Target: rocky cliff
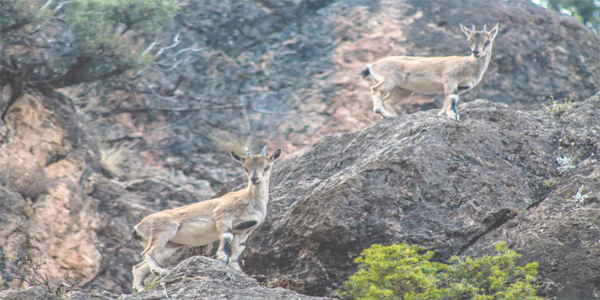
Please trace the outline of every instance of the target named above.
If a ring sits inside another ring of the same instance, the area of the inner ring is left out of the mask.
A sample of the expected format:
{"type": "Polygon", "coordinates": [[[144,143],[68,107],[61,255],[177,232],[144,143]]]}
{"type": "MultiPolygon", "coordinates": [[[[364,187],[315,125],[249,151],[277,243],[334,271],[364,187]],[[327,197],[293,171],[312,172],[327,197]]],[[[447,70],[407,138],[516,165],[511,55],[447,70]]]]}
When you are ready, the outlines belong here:
{"type": "MultiPolygon", "coordinates": [[[[143,77],[147,84],[138,79],[127,83],[128,89],[138,92],[128,93],[121,88],[108,95],[101,112],[104,118],[120,125],[105,128],[112,138],[144,135],[144,147],[151,148],[153,155],[188,174],[220,184],[231,178],[215,176],[211,170],[228,159],[225,155],[214,155],[215,143],[210,139],[218,131],[253,137],[257,149],[267,142],[271,148],[283,148],[286,154],[297,155],[325,135],[353,131],[376,123],[380,118],[371,113],[372,103],[369,87],[373,82],[359,77],[366,64],[390,55],[417,55],[424,56],[469,55],[468,43],[458,24],[482,26],[500,23],[500,31],[496,40],[489,68],[478,87],[461,96],[461,103],[483,98],[525,109],[536,108],[573,94],[576,101],[586,99],[600,90],[600,37],[574,19],[539,7],[527,0],[505,1],[468,0],[426,1],[369,1],[351,0],[329,1],[189,1],[170,28],[170,32],[179,33],[180,44],[172,51],[194,48],[202,51],[181,53],[177,58],[182,64],[172,70],[166,66],[156,66],[143,77]]],[[[441,95],[418,95],[397,106],[397,111],[407,113],[441,107],[441,95]]]]}
{"type": "MultiPolygon", "coordinates": [[[[210,138],[216,130],[254,136],[256,145],[268,141],[270,148],[283,147],[290,159],[279,161],[274,168],[268,218],[249,240],[242,269],[265,286],[288,288],[307,295],[329,295],[358,267],[351,262],[362,250],[374,243],[410,242],[435,251],[441,261],[452,255],[476,255],[489,254],[495,241],[507,241],[510,247],[523,254],[522,262],[538,261],[545,295],[562,299],[595,299],[598,288],[598,179],[599,95],[592,96],[600,87],[600,38],[577,22],[524,1],[296,1],[208,1],[189,1],[170,28],[182,41],[173,51],[197,46],[198,52],[181,52],[179,68],[155,66],[138,78],[92,97],[101,86],[59,91],[30,89],[9,108],[0,125],[0,267],[3,289],[48,284],[54,292],[68,291],[72,285],[91,292],[71,293],[72,299],[114,299],[131,291],[131,267],[140,260],[141,245],[129,240],[131,227],[152,212],[211,198],[222,186],[242,172],[210,138]],[[418,96],[401,105],[400,111],[413,113],[382,122],[371,113],[370,83],[357,75],[367,62],[389,55],[467,55],[469,49],[457,24],[502,24],[490,66],[480,86],[461,97],[461,122],[435,116],[436,96],[418,96]],[[119,141],[134,141],[114,164],[134,172],[111,173],[106,145],[118,145],[119,141]],[[571,102],[560,99],[576,92],[571,102]],[[553,106],[550,95],[559,101],[553,106]]],[[[187,258],[196,254],[212,255],[213,247],[186,249],[168,265],[176,272],[163,278],[150,278],[156,286],[133,300],[199,293],[214,297],[223,293],[237,297],[310,299],[292,292],[261,287],[254,280],[205,258],[187,258]]],[[[47,296],[45,287],[20,292],[10,291],[0,295],[20,300],[47,296]]],[[[1,92],[0,107],[4,107],[11,88],[4,83],[1,92]]],[[[244,179],[226,184],[224,191],[239,188],[244,179]]]]}

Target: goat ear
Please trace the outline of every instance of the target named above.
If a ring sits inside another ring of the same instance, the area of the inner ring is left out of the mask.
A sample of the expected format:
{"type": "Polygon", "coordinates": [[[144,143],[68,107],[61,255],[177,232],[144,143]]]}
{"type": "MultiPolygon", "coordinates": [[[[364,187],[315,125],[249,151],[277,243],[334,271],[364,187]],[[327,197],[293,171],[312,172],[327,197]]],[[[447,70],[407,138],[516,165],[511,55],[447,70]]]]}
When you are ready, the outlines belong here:
{"type": "Polygon", "coordinates": [[[488,34],[492,36],[492,39],[496,39],[495,38],[498,33],[499,29],[499,23],[497,23],[497,24],[493,29],[488,32],[488,34]]]}
{"type": "Polygon", "coordinates": [[[269,160],[272,162],[273,162],[279,158],[282,152],[282,150],[281,149],[277,149],[273,154],[269,156],[269,160]]]}
{"type": "Polygon", "coordinates": [[[231,150],[230,154],[232,158],[239,162],[243,164],[245,163],[245,158],[240,156],[234,152],[232,151],[231,150]]]}
{"type": "Polygon", "coordinates": [[[469,37],[472,31],[461,24],[460,23],[460,27],[463,32],[469,37]]]}

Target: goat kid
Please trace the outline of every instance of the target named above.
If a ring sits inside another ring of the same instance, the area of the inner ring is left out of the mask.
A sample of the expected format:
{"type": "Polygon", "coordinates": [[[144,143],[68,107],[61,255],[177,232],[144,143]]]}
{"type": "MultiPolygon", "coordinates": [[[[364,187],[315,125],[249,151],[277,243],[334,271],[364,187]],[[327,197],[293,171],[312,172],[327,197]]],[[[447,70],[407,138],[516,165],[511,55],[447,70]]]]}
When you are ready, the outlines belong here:
{"type": "Polygon", "coordinates": [[[248,187],[242,190],[229,193],[224,196],[173,209],[166,210],[149,215],[134,227],[133,236],[139,239],[145,249],[141,254],[144,260],[132,268],[133,278],[133,289],[138,292],[143,290],[143,281],[149,271],[162,274],[168,272],[160,265],[178,249],[184,246],[197,246],[206,245],[219,240],[219,246],[216,257],[237,270],[241,270],[238,260],[245,248],[245,242],[252,231],[265,219],[269,194],[269,185],[272,163],[281,156],[281,149],[276,150],[272,155],[266,156],[266,145],[260,155],[253,155],[247,149],[247,156],[243,157],[231,152],[231,156],[243,165],[248,177],[248,187]]]}
{"type": "Polygon", "coordinates": [[[373,111],[385,118],[390,118],[398,115],[393,108],[393,104],[409,97],[414,93],[430,94],[445,92],[443,107],[438,114],[459,120],[459,115],[456,110],[459,95],[476,86],[481,80],[489,64],[492,52],[492,44],[498,32],[499,24],[488,32],[484,24],[483,31],[476,31],[475,26],[469,29],[460,24],[461,30],[465,33],[472,52],[469,56],[426,57],[398,56],[390,56],[368,65],[366,70],[361,73],[364,77],[370,75],[377,83],[371,87],[373,102],[373,111]]]}

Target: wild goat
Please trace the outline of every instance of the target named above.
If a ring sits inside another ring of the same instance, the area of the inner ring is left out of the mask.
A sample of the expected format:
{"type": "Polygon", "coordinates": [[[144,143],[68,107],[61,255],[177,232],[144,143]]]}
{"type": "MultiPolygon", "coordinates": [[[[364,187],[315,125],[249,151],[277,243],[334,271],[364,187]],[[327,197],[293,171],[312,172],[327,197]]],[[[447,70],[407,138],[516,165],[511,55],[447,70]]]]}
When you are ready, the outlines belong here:
{"type": "Polygon", "coordinates": [[[248,178],[248,187],[242,190],[229,193],[221,197],[155,213],[148,216],[135,226],[133,235],[140,240],[145,249],[141,254],[144,260],[132,268],[133,278],[133,289],[140,292],[143,288],[143,280],[149,271],[161,274],[167,272],[160,265],[180,247],[206,245],[218,240],[220,241],[216,257],[236,269],[241,270],[238,260],[245,247],[245,241],[253,230],[265,219],[269,194],[269,184],[272,164],[281,156],[280,148],[271,155],[266,156],[266,145],[260,155],[252,155],[247,148],[247,156],[243,157],[231,152],[231,156],[243,165],[248,178]]]}
{"type": "Polygon", "coordinates": [[[472,52],[472,56],[425,57],[395,56],[386,57],[374,63],[367,65],[367,69],[362,72],[363,77],[370,75],[378,83],[371,87],[373,102],[373,111],[386,119],[397,115],[392,106],[395,103],[409,97],[414,93],[420,93],[424,94],[445,92],[443,107],[438,115],[446,114],[447,117],[459,120],[459,116],[456,110],[456,105],[461,94],[477,85],[481,80],[488,66],[492,52],[492,44],[498,32],[499,23],[491,31],[487,32],[485,24],[482,31],[476,31],[474,25],[470,31],[460,23],[461,30],[465,33],[472,52]]]}

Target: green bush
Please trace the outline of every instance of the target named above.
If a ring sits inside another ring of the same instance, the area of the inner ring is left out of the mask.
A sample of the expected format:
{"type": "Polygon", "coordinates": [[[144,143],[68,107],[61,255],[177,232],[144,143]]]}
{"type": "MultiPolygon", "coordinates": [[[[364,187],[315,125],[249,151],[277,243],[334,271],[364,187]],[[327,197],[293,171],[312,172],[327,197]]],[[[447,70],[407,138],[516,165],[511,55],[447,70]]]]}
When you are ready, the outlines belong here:
{"type": "Polygon", "coordinates": [[[498,243],[496,247],[497,255],[484,257],[479,259],[452,257],[448,264],[432,262],[433,252],[425,252],[417,245],[396,244],[389,246],[374,245],[365,251],[354,261],[362,266],[345,284],[343,290],[338,292],[342,297],[363,300],[376,300],[397,299],[412,300],[447,299],[460,300],[464,299],[483,300],[542,300],[535,296],[538,288],[535,284],[537,273],[537,263],[533,262],[523,267],[516,266],[514,261],[521,255],[509,249],[505,243],[498,243]]]}
{"type": "Polygon", "coordinates": [[[66,2],[56,2],[36,0],[0,0],[2,8],[2,21],[0,21],[1,38],[5,49],[0,51],[0,62],[5,69],[11,70],[11,74],[3,74],[4,77],[28,77],[30,87],[47,87],[58,88],[105,79],[147,65],[153,57],[144,54],[143,47],[148,45],[166,22],[174,17],[179,7],[178,0],[73,0],[66,2]],[[29,77],[22,75],[10,75],[20,73],[27,74],[26,70],[35,68],[29,77]],[[21,49],[23,44],[27,44],[28,52],[21,49]],[[34,42],[23,43],[23,39],[34,42]],[[29,53],[38,53],[30,57],[29,53]]]}
{"type": "Polygon", "coordinates": [[[78,70],[84,76],[116,73],[120,71],[138,67],[145,64],[149,58],[142,55],[142,49],[138,45],[140,36],[126,36],[130,30],[140,33],[153,33],[167,20],[173,17],[178,6],[173,0],[72,0],[67,10],[67,18],[75,34],[75,41],[77,45],[77,55],[79,59],[71,64],[71,68],[80,64],[82,60],[87,60],[86,65],[78,70]]]}

